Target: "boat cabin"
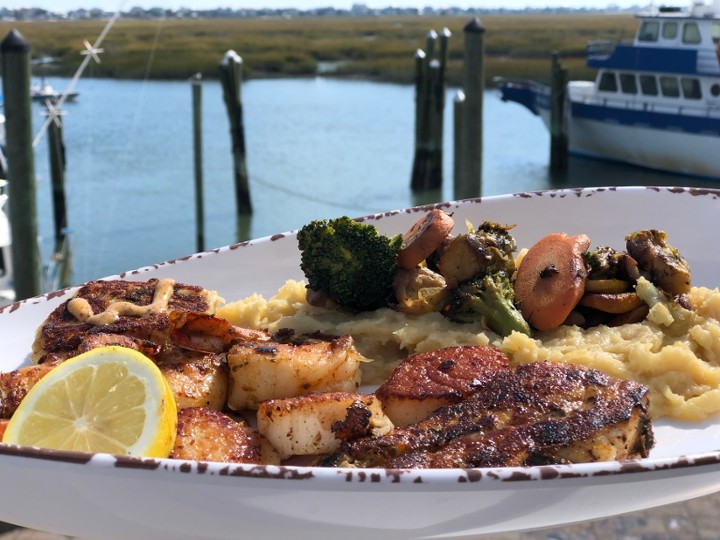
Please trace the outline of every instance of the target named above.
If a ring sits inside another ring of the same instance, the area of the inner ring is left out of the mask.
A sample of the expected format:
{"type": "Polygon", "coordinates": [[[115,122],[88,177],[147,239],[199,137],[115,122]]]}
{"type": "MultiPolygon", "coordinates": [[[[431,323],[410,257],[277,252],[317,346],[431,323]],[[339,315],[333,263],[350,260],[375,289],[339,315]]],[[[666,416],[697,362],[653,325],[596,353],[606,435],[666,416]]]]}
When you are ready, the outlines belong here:
{"type": "Polygon", "coordinates": [[[716,2],[719,6],[707,6],[701,3],[695,4],[689,11],[678,8],[660,8],[639,16],[641,20],[636,34],[632,42],[613,44],[605,42],[591,42],[588,47],[588,66],[598,69],[594,90],[596,98],[642,103],[644,107],[661,104],[674,107],[717,107],[720,112],[720,0],[716,2]]]}
{"type": "Polygon", "coordinates": [[[653,16],[644,15],[635,37],[634,45],[638,47],[667,47],[676,48],[681,47],[714,49],[720,41],[720,18],[713,18],[696,15],[694,11],[687,12],[678,10],[674,8],[659,8],[653,16]]]}

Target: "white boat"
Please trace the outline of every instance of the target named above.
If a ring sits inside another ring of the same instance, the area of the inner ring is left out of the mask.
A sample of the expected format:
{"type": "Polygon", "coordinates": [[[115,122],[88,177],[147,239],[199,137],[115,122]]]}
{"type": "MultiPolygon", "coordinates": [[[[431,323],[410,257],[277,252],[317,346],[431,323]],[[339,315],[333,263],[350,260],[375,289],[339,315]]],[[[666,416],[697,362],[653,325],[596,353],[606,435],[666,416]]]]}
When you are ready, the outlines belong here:
{"type": "MultiPolygon", "coordinates": [[[[595,81],[569,81],[566,92],[565,115],[569,152],[576,155],[619,161],[648,168],[708,178],[720,178],[720,0],[715,0],[711,6],[697,1],[688,9],[663,7],[637,14],[640,21],[634,40],[625,42],[593,41],[588,44],[587,66],[598,70],[595,81]]],[[[503,100],[518,102],[540,117],[550,130],[550,87],[533,81],[498,78],[495,82],[503,100]]]]}
{"type": "Polygon", "coordinates": [[[6,192],[7,181],[3,179],[0,182],[0,305],[5,305],[14,301],[15,297],[14,282],[12,276],[11,249],[11,239],[10,226],[6,206],[8,196],[6,192]]]}
{"type": "MultiPolygon", "coordinates": [[[[63,93],[56,90],[43,78],[40,83],[35,84],[31,86],[31,97],[33,101],[45,102],[48,101],[53,104],[58,102],[63,97],[63,93]]],[[[69,92],[65,97],[65,101],[74,101],[78,97],[78,92],[69,92]]]]}
{"type": "Polygon", "coordinates": [[[7,164],[4,156],[5,136],[5,116],[0,111],[0,306],[5,305],[14,301],[15,297],[14,285],[12,277],[11,250],[11,237],[9,220],[6,205],[8,197],[7,192],[7,164]]]}
{"type": "MultiPolygon", "coordinates": [[[[7,178],[7,165],[5,157],[5,116],[1,111],[0,114],[0,180],[7,178]]],[[[0,107],[1,107],[2,103],[2,96],[0,96],[0,107]]],[[[0,108],[0,112],[2,109],[0,108]]]]}

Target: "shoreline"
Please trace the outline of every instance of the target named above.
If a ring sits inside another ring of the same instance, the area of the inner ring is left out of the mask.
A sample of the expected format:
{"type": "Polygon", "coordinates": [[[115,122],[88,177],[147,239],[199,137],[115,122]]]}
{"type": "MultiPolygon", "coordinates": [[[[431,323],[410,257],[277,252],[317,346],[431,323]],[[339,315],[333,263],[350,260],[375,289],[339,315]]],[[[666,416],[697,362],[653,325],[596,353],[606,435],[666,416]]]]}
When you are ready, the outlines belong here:
{"type": "MultiPolygon", "coordinates": [[[[469,20],[466,16],[399,17],[343,17],[280,19],[225,19],[117,20],[102,44],[101,63],[89,63],[85,77],[139,80],[185,80],[197,73],[208,79],[218,77],[218,66],[227,50],[235,50],[242,58],[245,79],[326,76],[413,85],[415,78],[415,52],[428,49],[427,36],[432,29],[438,32],[446,28],[450,31],[446,79],[448,85],[459,86],[463,81],[464,29],[469,20]]],[[[529,15],[525,14],[483,16],[481,22],[484,32],[484,70],[487,82],[496,76],[533,78],[540,81],[550,79],[551,51],[558,51],[562,62],[574,78],[592,78],[592,71],[585,67],[585,54],[588,39],[613,39],[633,33],[636,22],[631,14],[578,14],[529,15]]],[[[83,40],[93,41],[107,23],[102,20],[72,21],[0,21],[0,34],[16,29],[31,43],[33,59],[45,59],[34,71],[34,76],[72,76],[79,65],[83,40]]]]}

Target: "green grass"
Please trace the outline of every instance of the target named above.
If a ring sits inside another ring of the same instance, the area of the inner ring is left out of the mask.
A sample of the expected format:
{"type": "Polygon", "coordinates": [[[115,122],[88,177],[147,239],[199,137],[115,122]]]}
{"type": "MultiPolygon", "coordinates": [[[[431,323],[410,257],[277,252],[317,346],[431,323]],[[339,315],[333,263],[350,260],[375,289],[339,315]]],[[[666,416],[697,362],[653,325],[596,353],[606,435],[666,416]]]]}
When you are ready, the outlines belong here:
{"type": "MultiPolygon", "coordinates": [[[[425,48],[427,31],[448,28],[451,32],[447,78],[449,84],[460,85],[462,76],[463,52],[463,29],[470,19],[466,17],[389,17],[381,18],[225,19],[189,20],[118,20],[103,43],[102,64],[92,66],[92,76],[120,78],[185,79],[198,71],[206,78],[217,78],[219,63],[227,50],[235,50],[243,59],[245,78],[273,76],[309,76],[316,74],[317,62],[341,62],[336,75],[405,83],[413,82],[414,74],[414,55],[416,50],[425,48]]],[[[524,15],[483,16],[486,78],[490,82],[494,76],[526,77],[547,80],[550,69],[550,53],[557,50],[572,78],[587,78],[593,76],[584,66],[585,47],[588,39],[613,39],[632,36],[636,22],[631,15],[574,14],[570,15],[524,15]]],[[[15,27],[31,42],[33,57],[52,56],[58,60],[48,68],[47,74],[70,76],[80,63],[83,40],[94,41],[105,25],[105,21],[37,22],[0,22],[0,35],[4,36],[15,27]]]]}

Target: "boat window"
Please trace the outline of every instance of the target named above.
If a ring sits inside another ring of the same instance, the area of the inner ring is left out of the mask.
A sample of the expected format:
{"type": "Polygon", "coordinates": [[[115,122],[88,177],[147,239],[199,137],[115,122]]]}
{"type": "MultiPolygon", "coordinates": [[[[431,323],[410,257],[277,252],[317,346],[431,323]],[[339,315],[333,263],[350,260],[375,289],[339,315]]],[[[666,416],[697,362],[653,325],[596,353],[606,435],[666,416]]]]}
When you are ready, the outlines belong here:
{"type": "Polygon", "coordinates": [[[679,97],[680,93],[678,81],[676,77],[664,76],[660,76],[660,85],[663,96],[670,97],[679,97]]]}
{"type": "Polygon", "coordinates": [[[711,87],[711,95],[714,97],[716,97],[720,96],[720,84],[713,84],[711,87]]]}
{"type": "Polygon", "coordinates": [[[681,83],[683,95],[686,99],[701,99],[701,89],[699,80],[694,78],[681,78],[681,83]]]}
{"type": "Polygon", "coordinates": [[[684,24],[683,31],[683,43],[692,44],[697,44],[701,42],[701,36],[699,28],[696,22],[690,22],[684,24]]]}
{"type": "Polygon", "coordinates": [[[603,72],[600,78],[598,89],[601,91],[616,92],[618,88],[616,78],[614,72],[603,72]]]}
{"type": "Polygon", "coordinates": [[[662,30],[662,36],[664,39],[671,40],[676,39],[678,30],[677,26],[677,22],[672,22],[664,22],[662,30]]]}
{"type": "Polygon", "coordinates": [[[720,22],[713,22],[712,26],[711,27],[711,37],[713,42],[716,43],[720,42],[720,22]]]}
{"type": "Polygon", "coordinates": [[[637,85],[635,75],[626,73],[620,73],[620,82],[621,88],[623,93],[633,94],[637,94],[637,85]]]}
{"type": "Polygon", "coordinates": [[[646,95],[653,96],[658,96],[658,91],[657,81],[655,76],[649,75],[640,75],[640,85],[642,93],[646,95]]]}
{"type": "Polygon", "coordinates": [[[645,42],[652,42],[657,41],[659,33],[659,23],[656,21],[644,21],[641,26],[638,35],[638,40],[645,42]]]}

